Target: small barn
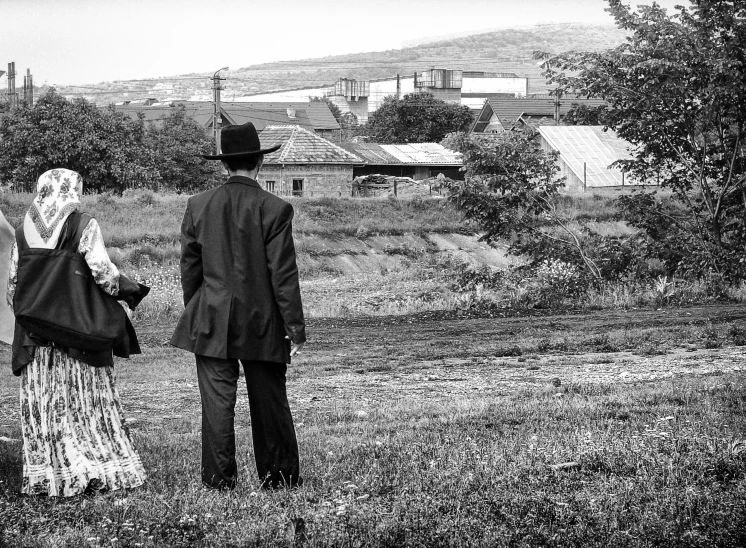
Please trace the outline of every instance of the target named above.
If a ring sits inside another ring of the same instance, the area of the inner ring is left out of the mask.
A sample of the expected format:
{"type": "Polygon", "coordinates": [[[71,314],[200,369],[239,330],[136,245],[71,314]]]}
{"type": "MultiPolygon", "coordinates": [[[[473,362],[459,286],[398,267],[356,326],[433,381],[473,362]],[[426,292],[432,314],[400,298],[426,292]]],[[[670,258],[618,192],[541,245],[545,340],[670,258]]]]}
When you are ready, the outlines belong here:
{"type": "Polygon", "coordinates": [[[258,132],[263,147],[267,148],[279,144],[283,145],[279,150],[265,156],[264,164],[258,176],[258,182],[268,191],[282,196],[339,197],[349,194],[355,165],[362,164],[361,159],[347,150],[302,127],[294,125],[268,125],[258,132]]]}
{"type": "Polygon", "coordinates": [[[372,143],[342,143],[342,147],[362,160],[354,169],[354,177],[376,174],[400,177],[409,177],[415,180],[422,180],[437,176],[441,174],[452,179],[463,179],[463,172],[459,171],[463,164],[461,154],[436,143],[421,143],[385,145],[372,143]]]}
{"type": "Polygon", "coordinates": [[[558,160],[561,175],[566,177],[565,189],[572,192],[583,192],[588,189],[597,188],[619,188],[624,186],[639,185],[638,181],[632,179],[619,169],[610,167],[614,162],[631,158],[628,148],[632,145],[620,138],[612,130],[604,131],[602,126],[560,126],[550,125],[538,127],[541,145],[544,150],[560,152],[558,160]]]}

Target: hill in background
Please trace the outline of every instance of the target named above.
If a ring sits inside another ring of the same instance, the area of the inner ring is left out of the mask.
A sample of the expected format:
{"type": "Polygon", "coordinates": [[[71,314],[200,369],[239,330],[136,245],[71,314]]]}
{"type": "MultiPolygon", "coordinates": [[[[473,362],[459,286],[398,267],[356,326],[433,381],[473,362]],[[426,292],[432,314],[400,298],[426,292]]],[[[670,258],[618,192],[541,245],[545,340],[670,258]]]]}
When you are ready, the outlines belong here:
{"type": "MultiPolygon", "coordinates": [[[[227,78],[222,95],[223,100],[229,101],[248,94],[280,89],[329,85],[342,76],[365,80],[408,74],[433,67],[518,74],[529,78],[529,93],[546,92],[547,87],[532,53],[536,50],[555,52],[571,50],[601,50],[614,47],[622,43],[626,36],[624,32],[612,26],[566,23],[537,25],[523,28],[506,29],[462,37],[440,40],[402,49],[332,56],[252,65],[223,73],[227,78]]],[[[123,80],[83,86],[65,86],[58,89],[61,94],[83,96],[99,104],[153,97],[162,99],[199,100],[212,100],[210,74],[189,74],[179,76],[142,80],[123,80]]]]}

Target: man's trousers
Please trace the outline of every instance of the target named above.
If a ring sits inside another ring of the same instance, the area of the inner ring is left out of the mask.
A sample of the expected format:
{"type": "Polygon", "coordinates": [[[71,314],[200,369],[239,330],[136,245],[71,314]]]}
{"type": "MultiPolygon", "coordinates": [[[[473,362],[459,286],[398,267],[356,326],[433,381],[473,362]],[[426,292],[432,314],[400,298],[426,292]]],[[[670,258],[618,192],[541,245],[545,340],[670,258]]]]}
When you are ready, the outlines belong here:
{"type": "MultiPolygon", "coordinates": [[[[298,446],[286,392],[286,365],[281,363],[242,360],[248,390],[253,442],[257,472],[264,488],[272,488],[300,485],[298,446]]],[[[239,373],[239,361],[196,355],[199,386],[202,404],[202,482],[209,487],[234,489],[237,479],[237,473],[234,423],[237,388],[239,373]]]]}

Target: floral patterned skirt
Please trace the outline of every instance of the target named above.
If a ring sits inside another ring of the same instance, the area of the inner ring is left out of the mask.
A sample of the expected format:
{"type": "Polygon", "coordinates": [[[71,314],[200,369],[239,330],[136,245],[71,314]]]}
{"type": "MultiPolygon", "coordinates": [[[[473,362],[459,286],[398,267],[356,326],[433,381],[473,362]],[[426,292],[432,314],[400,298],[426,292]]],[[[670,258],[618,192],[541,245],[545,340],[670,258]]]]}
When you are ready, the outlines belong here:
{"type": "Polygon", "coordinates": [[[137,487],[145,481],[145,473],[139,457],[133,448],[123,416],[114,380],[113,367],[91,367],[52,347],[36,347],[34,360],[22,371],[20,395],[23,442],[23,493],[66,497],[83,493],[87,489],[116,489],[137,487]]]}

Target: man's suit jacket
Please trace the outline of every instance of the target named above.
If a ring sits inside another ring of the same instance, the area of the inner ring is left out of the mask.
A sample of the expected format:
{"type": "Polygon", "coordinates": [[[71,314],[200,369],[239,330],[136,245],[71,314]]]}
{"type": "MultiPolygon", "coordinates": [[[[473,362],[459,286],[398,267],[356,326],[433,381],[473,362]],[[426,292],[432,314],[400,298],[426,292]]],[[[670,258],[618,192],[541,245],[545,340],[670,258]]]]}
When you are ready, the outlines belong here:
{"type": "Polygon", "coordinates": [[[171,340],[171,344],[199,355],[227,359],[240,359],[289,363],[290,344],[286,335],[295,343],[305,342],[305,330],[292,230],[293,209],[289,203],[263,190],[255,180],[233,175],[221,186],[193,196],[188,200],[181,230],[181,278],[185,307],[171,340]]]}

